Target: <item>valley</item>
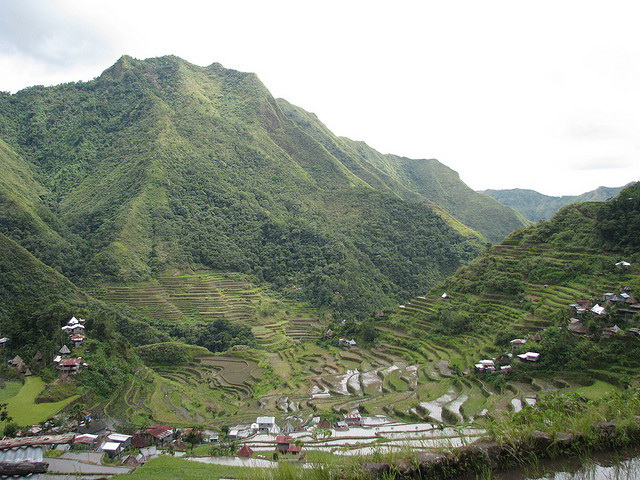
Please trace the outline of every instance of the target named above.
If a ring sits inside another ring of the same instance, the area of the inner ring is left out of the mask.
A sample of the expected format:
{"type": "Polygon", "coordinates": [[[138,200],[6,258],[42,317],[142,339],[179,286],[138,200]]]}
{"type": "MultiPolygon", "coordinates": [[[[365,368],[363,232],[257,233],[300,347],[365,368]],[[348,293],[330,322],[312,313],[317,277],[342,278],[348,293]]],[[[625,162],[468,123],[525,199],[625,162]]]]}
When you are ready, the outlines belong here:
{"type": "Polygon", "coordinates": [[[578,420],[549,416],[555,405],[570,415],[575,401],[604,418],[616,418],[602,402],[623,402],[640,388],[640,302],[640,183],[630,184],[615,199],[566,204],[549,220],[531,224],[522,214],[465,186],[457,173],[433,159],[412,159],[379,153],[365,144],[334,135],[315,115],[273,96],[256,76],[215,65],[200,68],[173,56],[143,60],[125,56],[93,81],[26,89],[15,94],[0,93],[0,327],[4,359],[21,359],[0,369],[8,418],[4,432],[37,431],[52,434],[85,428],[89,418],[135,435],[154,425],[173,431],[195,427],[263,452],[273,449],[273,438],[258,427],[261,418],[285,428],[310,452],[365,456],[463,446],[484,436],[511,440],[548,427],[556,436],[578,420]],[[81,327],[67,323],[78,316],[81,327]]]}

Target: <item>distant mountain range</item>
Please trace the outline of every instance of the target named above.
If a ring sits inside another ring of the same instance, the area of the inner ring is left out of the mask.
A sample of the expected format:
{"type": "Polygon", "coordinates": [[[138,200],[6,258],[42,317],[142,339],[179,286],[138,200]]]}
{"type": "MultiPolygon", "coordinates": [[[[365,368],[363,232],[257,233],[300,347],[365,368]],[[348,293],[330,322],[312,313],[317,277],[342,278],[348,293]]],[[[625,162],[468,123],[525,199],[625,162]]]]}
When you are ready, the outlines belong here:
{"type": "Polygon", "coordinates": [[[559,209],[568,204],[587,201],[603,201],[615,197],[625,187],[607,187],[601,186],[594,190],[580,195],[572,196],[548,196],[533,190],[523,189],[508,189],[502,190],[490,189],[479,192],[487,195],[495,199],[501,203],[512,208],[520,213],[529,220],[534,222],[550,219],[559,209]]]}

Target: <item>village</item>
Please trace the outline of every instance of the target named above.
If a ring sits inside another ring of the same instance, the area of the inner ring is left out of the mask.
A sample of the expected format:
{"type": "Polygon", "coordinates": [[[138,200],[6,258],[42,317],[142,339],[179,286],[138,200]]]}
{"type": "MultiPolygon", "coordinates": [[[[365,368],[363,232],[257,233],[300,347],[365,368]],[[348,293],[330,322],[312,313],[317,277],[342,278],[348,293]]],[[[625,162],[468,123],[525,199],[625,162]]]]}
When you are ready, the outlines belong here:
{"type": "MultiPolygon", "coordinates": [[[[598,334],[604,338],[608,338],[625,331],[617,324],[602,326],[602,322],[614,319],[622,321],[634,320],[640,311],[640,304],[630,293],[632,287],[624,286],[619,293],[608,292],[595,299],[583,300],[578,300],[568,306],[572,309],[573,316],[567,322],[566,329],[574,335],[591,338],[598,334]]],[[[542,333],[538,332],[521,338],[515,338],[510,341],[511,351],[493,359],[483,359],[474,365],[475,372],[481,374],[508,373],[512,371],[512,366],[511,362],[515,355],[522,363],[537,363],[541,357],[541,353],[534,351],[525,351],[524,345],[530,342],[536,343],[541,341],[542,333]]],[[[631,327],[626,330],[628,335],[635,336],[640,336],[640,327],[631,327]]],[[[615,264],[616,266],[629,267],[630,263],[622,261],[615,264]]]]}
{"type": "MultiPolygon", "coordinates": [[[[166,454],[185,457],[199,462],[227,464],[231,461],[244,465],[271,466],[279,461],[306,462],[310,452],[320,451],[343,455],[359,455],[405,448],[436,448],[460,446],[479,438],[486,432],[465,426],[446,426],[440,422],[410,423],[398,421],[383,415],[363,415],[357,408],[348,412],[325,417],[299,414],[278,420],[273,416],[259,416],[251,423],[222,426],[217,430],[202,427],[180,428],[165,424],[150,425],[133,431],[129,428],[121,429],[108,418],[100,418],[100,412],[82,410],[62,421],[32,425],[15,432],[15,437],[0,439],[0,463],[19,458],[15,465],[31,465],[32,472],[51,470],[72,472],[114,474],[129,471],[160,455],[166,454]]],[[[640,303],[632,296],[630,287],[622,287],[618,293],[608,292],[591,299],[580,299],[570,304],[571,314],[564,328],[574,336],[607,338],[625,333],[634,336],[640,336],[640,327],[624,328],[627,321],[635,319],[640,311],[640,303]]],[[[524,365],[535,366],[543,356],[534,348],[541,341],[544,330],[509,340],[510,350],[493,358],[482,359],[461,374],[492,375],[498,374],[509,375],[515,366],[513,362],[516,358],[524,365]]],[[[61,378],[70,377],[90,366],[72,352],[82,346],[86,340],[85,320],[74,316],[61,329],[68,341],[57,351],[52,360],[61,378]]],[[[31,376],[31,368],[18,354],[7,363],[20,375],[31,376]]],[[[532,405],[537,401],[534,395],[523,399],[518,406],[511,400],[512,408],[517,412],[524,404],[532,405]]],[[[355,346],[356,341],[340,338],[339,345],[348,348],[355,346]]],[[[31,362],[46,361],[39,351],[31,362]]],[[[5,343],[10,339],[2,338],[0,342],[5,343]]]]}

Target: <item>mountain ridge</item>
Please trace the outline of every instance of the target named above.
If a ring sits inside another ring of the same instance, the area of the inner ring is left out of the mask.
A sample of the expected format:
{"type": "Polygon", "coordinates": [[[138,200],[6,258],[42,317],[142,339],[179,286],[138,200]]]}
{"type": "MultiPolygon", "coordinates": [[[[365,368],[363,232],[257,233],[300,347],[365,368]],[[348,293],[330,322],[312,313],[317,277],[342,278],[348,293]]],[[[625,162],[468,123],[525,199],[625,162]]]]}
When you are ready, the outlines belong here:
{"type": "Polygon", "coordinates": [[[601,186],[591,191],[578,195],[550,196],[542,194],[534,190],[517,188],[513,189],[499,189],[501,190],[490,189],[478,192],[489,196],[510,207],[519,212],[530,221],[549,220],[559,209],[568,204],[586,201],[603,201],[614,197],[624,188],[630,184],[619,187],[607,187],[601,186]]]}
{"type": "MultiPolygon", "coordinates": [[[[428,287],[479,252],[485,241],[481,231],[493,241],[524,222],[515,212],[462,186],[466,197],[445,203],[446,193],[460,178],[437,161],[428,161],[431,175],[450,183],[436,189],[422,184],[430,177],[405,158],[381,154],[362,143],[334,136],[314,115],[272,96],[256,75],[227,69],[218,64],[200,68],[174,56],[140,60],[125,55],[93,81],[25,89],[12,95],[0,94],[0,133],[15,155],[4,152],[0,160],[32,171],[50,205],[56,233],[70,245],[67,256],[56,260],[59,269],[81,283],[145,280],[168,268],[184,266],[251,273],[279,288],[292,284],[306,285],[307,298],[346,314],[350,303],[358,305],[358,315],[428,287]],[[458,218],[465,208],[473,209],[479,198],[500,220],[468,224],[458,218]]],[[[5,221],[2,233],[19,240],[15,228],[5,221]]],[[[51,264],[52,260],[38,250],[31,251],[51,264]]],[[[26,211],[28,199],[16,197],[26,211]]],[[[31,224],[41,223],[38,215],[31,217],[31,224]]]]}

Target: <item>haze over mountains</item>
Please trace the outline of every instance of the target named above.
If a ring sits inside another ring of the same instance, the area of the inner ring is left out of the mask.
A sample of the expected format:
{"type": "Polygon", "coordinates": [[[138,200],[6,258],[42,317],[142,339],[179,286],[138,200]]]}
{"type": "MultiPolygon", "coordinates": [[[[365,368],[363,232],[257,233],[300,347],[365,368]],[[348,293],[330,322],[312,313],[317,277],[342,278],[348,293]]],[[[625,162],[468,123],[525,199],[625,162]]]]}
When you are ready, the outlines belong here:
{"type": "Polygon", "coordinates": [[[32,87],[14,94],[0,93],[0,160],[2,164],[0,230],[45,263],[79,283],[145,280],[170,267],[205,268],[249,273],[276,286],[303,285],[308,298],[341,311],[362,311],[426,290],[478,253],[486,240],[495,242],[527,222],[513,210],[467,187],[455,172],[435,160],[416,160],[381,154],[365,144],[333,135],[315,116],[283,100],[275,100],[255,75],[226,69],[216,63],[203,69],[173,56],[141,60],[125,56],[93,81],[48,87],[32,87]]]}
{"type": "Polygon", "coordinates": [[[614,197],[625,187],[607,187],[601,186],[595,190],[574,196],[548,196],[533,190],[523,189],[513,189],[501,190],[489,189],[480,192],[498,200],[499,202],[516,210],[529,220],[535,222],[542,220],[548,220],[562,207],[569,204],[587,201],[603,201],[614,197]]]}

